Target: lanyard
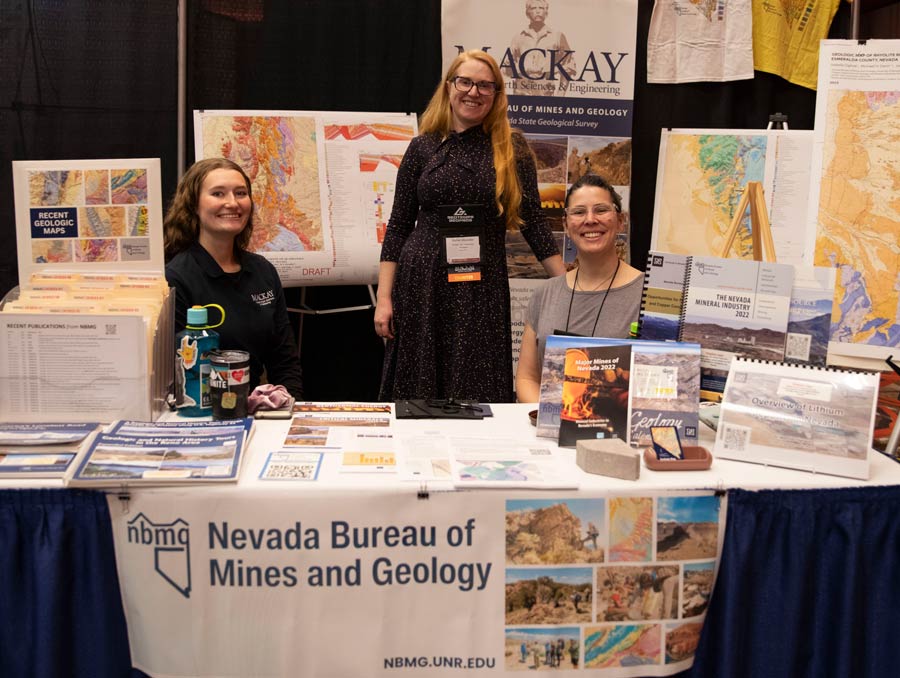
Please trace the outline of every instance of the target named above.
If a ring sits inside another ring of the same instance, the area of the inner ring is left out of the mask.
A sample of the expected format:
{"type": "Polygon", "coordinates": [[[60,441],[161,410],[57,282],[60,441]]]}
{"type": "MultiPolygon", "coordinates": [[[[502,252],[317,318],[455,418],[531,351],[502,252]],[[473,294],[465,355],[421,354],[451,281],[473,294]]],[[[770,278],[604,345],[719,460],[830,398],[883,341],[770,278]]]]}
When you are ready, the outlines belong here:
{"type": "MultiPolygon", "coordinates": [[[[605,292],[596,316],[595,321],[590,336],[594,336],[600,315],[613,283],[617,275],[621,261],[621,259],[617,259],[617,264],[613,275],[610,280],[605,292]]],[[[569,325],[572,306],[574,298],[575,289],[577,285],[579,269],[577,267],[567,314],[567,318],[565,331],[568,332],[569,325]]]]}

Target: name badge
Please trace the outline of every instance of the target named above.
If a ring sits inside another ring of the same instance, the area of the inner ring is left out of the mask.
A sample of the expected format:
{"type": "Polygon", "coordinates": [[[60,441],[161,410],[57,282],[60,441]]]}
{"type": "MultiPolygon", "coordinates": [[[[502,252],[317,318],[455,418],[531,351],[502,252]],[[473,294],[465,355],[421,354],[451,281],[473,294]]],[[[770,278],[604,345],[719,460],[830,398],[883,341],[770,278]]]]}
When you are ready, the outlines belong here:
{"type": "Polygon", "coordinates": [[[443,205],[438,207],[441,240],[442,262],[447,271],[447,280],[452,283],[481,281],[481,248],[483,240],[483,205],[443,205]]]}

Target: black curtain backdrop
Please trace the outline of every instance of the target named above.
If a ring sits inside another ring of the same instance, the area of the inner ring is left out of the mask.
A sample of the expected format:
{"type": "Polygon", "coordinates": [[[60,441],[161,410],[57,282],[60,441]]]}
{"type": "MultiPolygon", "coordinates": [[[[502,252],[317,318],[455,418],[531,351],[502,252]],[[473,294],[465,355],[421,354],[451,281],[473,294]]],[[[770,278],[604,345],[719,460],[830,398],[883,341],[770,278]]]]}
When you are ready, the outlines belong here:
{"type": "MultiPolygon", "coordinates": [[[[96,0],[62,3],[55,0],[5,0],[0,8],[0,228],[0,295],[17,284],[14,218],[10,159],[161,157],[164,198],[168,201],[176,185],[177,2],[96,0]]],[[[441,76],[440,0],[188,0],[188,163],[193,161],[192,109],[336,110],[421,112],[441,76]]],[[[632,194],[632,264],[642,267],[650,241],[660,129],[667,127],[765,128],[771,112],[787,113],[791,129],[813,129],[815,92],[763,73],[748,81],[675,85],[646,85],[646,40],[654,0],[638,0],[632,194]]],[[[372,311],[303,317],[301,353],[308,398],[320,400],[376,399],[383,348],[372,329],[372,311]]],[[[362,286],[306,288],[305,303],[314,308],[346,307],[369,303],[368,290],[362,286]]],[[[849,4],[842,2],[830,37],[849,37],[849,4]]],[[[289,290],[289,305],[299,306],[301,290],[289,290]]]]}
{"type": "Polygon", "coordinates": [[[3,0],[0,4],[0,297],[18,283],[11,160],[78,159],[160,157],[164,189],[171,191],[177,178],[176,156],[177,36],[175,3],[150,0],[59,2],[55,0],[3,0]]]}

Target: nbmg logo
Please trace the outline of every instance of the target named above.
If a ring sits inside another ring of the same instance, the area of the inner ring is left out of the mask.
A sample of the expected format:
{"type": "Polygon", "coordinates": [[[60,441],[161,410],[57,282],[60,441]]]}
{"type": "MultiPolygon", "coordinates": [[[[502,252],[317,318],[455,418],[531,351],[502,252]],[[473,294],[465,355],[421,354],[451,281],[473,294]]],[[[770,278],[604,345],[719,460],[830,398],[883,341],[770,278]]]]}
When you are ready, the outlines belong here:
{"type": "Polygon", "coordinates": [[[127,524],[127,542],[141,548],[146,548],[153,558],[154,570],[167,582],[186,598],[190,598],[191,582],[189,524],[180,518],[168,523],[154,523],[142,511],[127,524]]]}

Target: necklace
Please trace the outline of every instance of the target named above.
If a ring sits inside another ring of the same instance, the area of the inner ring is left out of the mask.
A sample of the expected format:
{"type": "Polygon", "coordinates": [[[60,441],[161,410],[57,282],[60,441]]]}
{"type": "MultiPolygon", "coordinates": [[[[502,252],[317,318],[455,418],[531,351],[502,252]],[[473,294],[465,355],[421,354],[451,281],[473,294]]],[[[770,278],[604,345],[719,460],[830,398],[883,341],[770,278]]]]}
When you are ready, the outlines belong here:
{"type": "MultiPolygon", "coordinates": [[[[603,278],[595,287],[591,289],[587,289],[581,285],[580,291],[589,292],[594,292],[599,290],[608,280],[611,281],[611,278],[603,278]]],[[[573,289],[578,289],[578,277],[580,270],[579,268],[576,268],[575,278],[573,282],[573,289]]],[[[614,278],[617,273],[618,269],[618,259],[617,264],[611,277],[614,278]]]]}
{"type": "MultiPolygon", "coordinates": [[[[600,315],[613,283],[617,275],[621,261],[618,258],[615,270],[610,279],[598,310],[590,336],[594,336],[600,315]]],[[[566,331],[568,334],[572,306],[574,299],[575,289],[578,285],[578,277],[579,269],[576,267],[575,279],[570,297],[570,301],[567,314],[566,331]]],[[[591,290],[591,292],[599,290],[599,285],[595,290],[591,290]]]]}

